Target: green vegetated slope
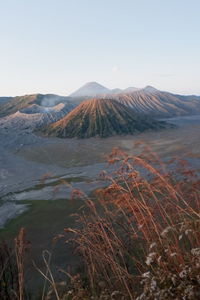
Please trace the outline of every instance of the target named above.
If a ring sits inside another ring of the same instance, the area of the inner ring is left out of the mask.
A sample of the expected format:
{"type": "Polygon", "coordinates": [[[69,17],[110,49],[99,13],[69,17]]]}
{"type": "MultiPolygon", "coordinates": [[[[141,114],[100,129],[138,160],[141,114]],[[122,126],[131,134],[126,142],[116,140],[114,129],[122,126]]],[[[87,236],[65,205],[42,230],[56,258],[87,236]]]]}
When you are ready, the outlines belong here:
{"type": "Polygon", "coordinates": [[[63,138],[70,138],[74,137],[83,138],[87,138],[95,136],[106,137],[114,135],[118,135],[133,134],[138,132],[142,132],[149,129],[158,129],[166,127],[166,123],[157,121],[149,117],[140,115],[135,113],[132,109],[122,104],[115,100],[111,99],[93,99],[82,102],[79,106],[74,109],[66,116],[62,119],[55,123],[54,123],[47,127],[43,128],[42,132],[46,135],[55,136],[63,138]]]}

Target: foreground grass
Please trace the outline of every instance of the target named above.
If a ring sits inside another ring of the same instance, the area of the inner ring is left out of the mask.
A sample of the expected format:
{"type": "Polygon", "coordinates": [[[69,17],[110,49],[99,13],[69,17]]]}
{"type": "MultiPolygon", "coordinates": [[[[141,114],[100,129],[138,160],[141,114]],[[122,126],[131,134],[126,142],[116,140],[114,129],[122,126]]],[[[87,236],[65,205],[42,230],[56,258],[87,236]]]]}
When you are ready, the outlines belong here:
{"type": "MultiPolygon", "coordinates": [[[[171,159],[172,168],[163,164],[155,154],[147,151],[142,152],[139,156],[133,157],[117,149],[110,154],[109,164],[116,164],[116,168],[112,175],[102,174],[106,181],[110,180],[110,185],[104,189],[96,191],[96,197],[95,201],[79,191],[74,191],[72,199],[80,199],[77,201],[73,200],[73,208],[69,213],[76,212],[73,221],[66,218],[63,224],[61,220],[68,208],[65,202],[50,201],[48,205],[42,200],[39,208],[35,203],[26,225],[27,230],[29,230],[27,237],[32,234],[32,243],[36,243],[41,240],[43,249],[50,249],[56,259],[56,266],[62,268],[62,275],[59,279],[59,270],[48,260],[52,257],[49,251],[43,252],[43,261],[46,268],[41,269],[36,266],[37,271],[46,279],[47,285],[42,297],[41,293],[38,299],[47,300],[109,300],[113,299],[124,300],[187,300],[200,299],[200,188],[199,170],[193,171],[185,161],[171,159]],[[60,232],[58,245],[50,247],[50,243],[44,244],[44,240],[51,239],[52,235],[60,232]],[[80,267],[79,271],[70,269],[68,265],[69,259],[75,260],[81,258],[77,262],[80,267]],[[62,255],[62,247],[56,248],[65,238],[67,245],[64,249],[65,256],[62,255]],[[34,241],[33,232],[37,232],[38,239],[34,241]],[[66,228],[59,231],[59,226],[66,228]]],[[[15,243],[15,250],[17,257],[16,264],[18,271],[15,275],[15,279],[20,279],[24,266],[23,259],[26,246],[25,231],[22,227],[15,243]]],[[[19,300],[30,299],[24,291],[28,285],[27,278],[22,278],[16,290],[19,300]]],[[[21,222],[19,228],[14,228],[18,219],[9,223],[14,230],[13,234],[26,223],[21,222]]],[[[36,291],[32,289],[32,299],[37,299],[36,291]]],[[[38,276],[33,281],[39,290],[38,276]]],[[[9,274],[9,269],[4,266],[3,274],[9,274]]],[[[35,248],[36,259],[38,259],[38,249],[35,248]]],[[[28,212],[19,218],[26,218],[28,212]]]]}

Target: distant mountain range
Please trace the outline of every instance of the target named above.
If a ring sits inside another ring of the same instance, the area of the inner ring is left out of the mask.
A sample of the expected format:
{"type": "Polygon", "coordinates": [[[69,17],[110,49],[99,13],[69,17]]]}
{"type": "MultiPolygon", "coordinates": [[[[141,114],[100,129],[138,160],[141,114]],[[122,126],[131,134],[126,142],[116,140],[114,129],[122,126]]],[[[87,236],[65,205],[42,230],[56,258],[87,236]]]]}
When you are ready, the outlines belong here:
{"type": "Polygon", "coordinates": [[[14,97],[7,97],[6,101],[4,97],[0,98],[0,117],[12,114],[33,104],[49,107],[61,103],[74,107],[78,105],[83,101],[93,98],[108,98],[116,100],[125,105],[133,109],[135,113],[140,113],[160,118],[165,117],[170,117],[182,115],[200,114],[200,96],[193,96],[195,95],[186,96],[174,94],[168,92],[160,91],[150,86],[140,89],[134,87],[130,87],[124,90],[118,89],[109,89],[95,82],[89,82],[69,96],[62,96],[51,94],[37,94],[14,97]]]}
{"type": "Polygon", "coordinates": [[[151,86],[147,86],[144,88],[138,89],[140,88],[130,87],[124,90],[118,89],[109,89],[95,82],[89,82],[70,95],[72,98],[73,96],[80,97],[93,97],[110,98],[114,99],[127,106],[133,109],[135,113],[140,113],[150,115],[156,117],[169,117],[182,115],[195,114],[200,114],[200,97],[192,95],[190,96],[185,96],[173,94],[168,92],[160,91],[151,86]]]}
{"type": "Polygon", "coordinates": [[[133,109],[137,113],[141,113],[146,115],[150,115],[154,117],[170,117],[184,115],[200,114],[200,97],[191,95],[192,96],[186,96],[178,95],[158,90],[150,86],[145,87],[147,88],[142,89],[129,93],[123,93],[115,95],[111,95],[112,98],[129,107],[133,109]]]}
{"type": "Polygon", "coordinates": [[[102,85],[96,82],[89,82],[87,83],[81,87],[76,91],[71,94],[70,93],[70,97],[96,97],[104,95],[104,96],[114,94],[124,93],[131,92],[138,90],[139,89],[134,87],[130,87],[128,88],[123,90],[118,88],[114,89],[109,89],[102,85]]]}
{"type": "Polygon", "coordinates": [[[16,128],[33,128],[46,127],[43,131],[46,135],[53,135],[61,137],[76,137],[107,136],[119,134],[130,134],[148,129],[155,129],[162,128],[163,124],[151,118],[168,118],[178,116],[200,114],[200,97],[192,95],[188,96],[178,95],[158,90],[151,86],[140,89],[131,87],[124,90],[118,89],[109,89],[95,82],[90,82],[85,85],[69,96],[62,96],[51,94],[37,94],[14,97],[0,98],[0,126],[8,127],[13,126],[16,128]]]}
{"type": "Polygon", "coordinates": [[[71,138],[75,137],[82,138],[87,138],[97,136],[102,137],[106,137],[114,135],[119,135],[132,134],[145,131],[150,129],[154,130],[164,128],[167,126],[165,122],[161,122],[154,120],[150,117],[142,116],[133,112],[133,110],[118,102],[112,99],[92,99],[83,102],[79,106],[74,109],[66,116],[59,121],[48,126],[42,129],[43,134],[50,136],[54,136],[64,138],[71,138]]]}

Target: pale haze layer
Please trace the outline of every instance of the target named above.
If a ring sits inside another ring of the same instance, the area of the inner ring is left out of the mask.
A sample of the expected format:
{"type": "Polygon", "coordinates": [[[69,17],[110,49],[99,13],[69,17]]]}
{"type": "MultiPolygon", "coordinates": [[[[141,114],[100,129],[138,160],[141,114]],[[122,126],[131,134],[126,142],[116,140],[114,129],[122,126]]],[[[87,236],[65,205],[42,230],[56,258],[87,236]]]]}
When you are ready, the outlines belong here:
{"type": "Polygon", "coordinates": [[[65,95],[69,94],[88,81],[96,81],[110,88],[125,88],[129,86],[143,87],[147,85],[152,85],[159,89],[184,94],[200,94],[200,61],[199,57],[200,49],[200,20],[199,16],[200,6],[200,0],[170,0],[166,1],[156,0],[83,0],[36,0],[32,1],[22,0],[7,0],[0,2],[0,34],[1,38],[0,67],[0,96],[10,96],[34,93],[55,93],[65,95]]]}

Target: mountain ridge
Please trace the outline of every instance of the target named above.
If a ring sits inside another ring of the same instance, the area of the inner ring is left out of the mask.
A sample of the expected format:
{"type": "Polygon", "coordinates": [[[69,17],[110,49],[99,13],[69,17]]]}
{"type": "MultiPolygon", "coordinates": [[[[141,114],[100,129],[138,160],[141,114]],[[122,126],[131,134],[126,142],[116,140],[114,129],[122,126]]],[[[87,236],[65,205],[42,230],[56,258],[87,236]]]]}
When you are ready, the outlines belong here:
{"type": "Polygon", "coordinates": [[[138,90],[138,88],[133,87],[129,87],[123,90],[123,89],[118,88],[110,89],[94,81],[95,82],[88,82],[82,86],[74,92],[69,95],[71,97],[83,97],[81,96],[95,97],[104,95],[117,94],[126,92],[131,91],[138,90]]]}
{"type": "Polygon", "coordinates": [[[111,95],[110,97],[116,100],[128,107],[132,108],[136,113],[140,113],[160,118],[161,117],[168,117],[184,115],[195,114],[200,114],[200,97],[196,96],[186,96],[173,94],[168,92],[160,91],[152,87],[148,86],[143,89],[129,93],[125,94],[111,95]]]}
{"type": "Polygon", "coordinates": [[[28,107],[34,104],[42,106],[55,106],[56,104],[63,103],[67,104],[70,106],[74,104],[71,102],[72,98],[65,96],[61,96],[53,94],[29,94],[31,95],[26,95],[13,97],[4,103],[0,104],[0,117],[4,117],[10,115],[27,108],[28,107]]]}
{"type": "Polygon", "coordinates": [[[6,130],[10,128],[11,128],[15,130],[25,130],[32,131],[43,126],[45,126],[55,122],[59,120],[65,116],[72,108],[72,106],[70,109],[69,105],[63,104],[62,103],[50,108],[45,108],[45,107],[34,104],[24,109],[19,110],[16,112],[10,115],[0,118],[0,124],[1,128],[6,130]]]}
{"type": "Polygon", "coordinates": [[[200,96],[192,95],[180,95],[158,90],[151,86],[147,86],[141,89],[130,87],[126,89],[114,89],[110,90],[96,82],[86,83],[86,86],[96,85],[100,88],[102,92],[108,92],[94,97],[90,96],[81,96],[77,97],[65,96],[61,96],[53,94],[35,94],[20,96],[9,98],[3,103],[0,102],[0,117],[4,117],[27,108],[32,105],[49,106],[54,106],[59,103],[64,103],[75,107],[85,100],[93,98],[107,98],[114,99],[123,104],[133,109],[135,113],[150,115],[157,118],[162,118],[186,115],[200,114],[200,96]]]}
{"type": "Polygon", "coordinates": [[[106,137],[114,135],[120,135],[133,134],[147,130],[154,129],[158,129],[165,128],[166,125],[165,122],[161,122],[154,120],[151,118],[141,116],[134,113],[133,110],[118,102],[113,99],[91,99],[83,102],[63,118],[57,122],[52,124],[48,127],[44,127],[41,131],[44,135],[49,136],[55,136],[63,138],[71,138],[75,137],[80,138],[87,138],[97,136],[102,137],[106,137]]]}

